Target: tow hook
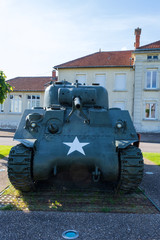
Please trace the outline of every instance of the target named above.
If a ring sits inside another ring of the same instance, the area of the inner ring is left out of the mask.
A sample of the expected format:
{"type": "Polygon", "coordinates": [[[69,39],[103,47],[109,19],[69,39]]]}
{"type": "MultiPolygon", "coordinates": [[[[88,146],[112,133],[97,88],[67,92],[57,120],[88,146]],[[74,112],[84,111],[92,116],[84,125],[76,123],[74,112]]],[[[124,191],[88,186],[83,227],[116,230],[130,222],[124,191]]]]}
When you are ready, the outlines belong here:
{"type": "Polygon", "coordinates": [[[97,166],[96,165],[95,170],[96,171],[92,172],[93,180],[95,182],[99,182],[100,178],[100,173],[101,175],[100,171],[99,171],[97,166]]]}

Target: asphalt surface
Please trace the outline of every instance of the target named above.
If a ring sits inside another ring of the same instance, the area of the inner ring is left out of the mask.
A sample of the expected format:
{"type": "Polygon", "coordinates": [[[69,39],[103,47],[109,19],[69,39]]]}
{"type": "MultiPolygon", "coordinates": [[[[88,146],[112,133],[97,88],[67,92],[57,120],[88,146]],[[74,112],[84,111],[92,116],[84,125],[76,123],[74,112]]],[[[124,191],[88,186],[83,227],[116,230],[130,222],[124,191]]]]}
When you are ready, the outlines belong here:
{"type": "MultiPolygon", "coordinates": [[[[72,229],[79,231],[79,240],[118,240],[160,240],[160,214],[119,214],[97,213],[85,213],[41,212],[0,211],[0,239],[7,240],[62,240],[62,234],[65,230],[72,229]]],[[[152,199],[160,209],[160,167],[145,159],[144,177],[140,187],[144,190],[148,197],[152,199]]],[[[156,143],[156,149],[160,150],[159,137],[153,145],[151,138],[145,142],[144,140],[142,144],[150,144],[145,146],[150,152],[154,147],[156,143]]],[[[0,163],[0,169],[6,169],[7,159],[3,159],[0,163]]],[[[0,140],[4,142],[4,138],[12,138],[7,136],[0,140]]],[[[5,174],[5,171],[1,171],[0,174],[5,174]]],[[[144,146],[140,145],[141,149],[144,146]]],[[[0,177],[0,183],[2,184],[0,177]]]]}
{"type": "Polygon", "coordinates": [[[144,174],[142,182],[140,186],[145,192],[145,193],[156,205],[159,209],[160,211],[160,166],[155,165],[154,163],[146,159],[144,159],[144,164],[145,162],[144,169],[144,174]]]}
{"type": "Polygon", "coordinates": [[[67,213],[35,212],[31,212],[27,213],[23,212],[14,212],[6,211],[4,212],[0,212],[0,239],[7,240],[62,240],[62,233],[66,230],[73,229],[79,231],[79,240],[160,240],[160,231],[159,227],[160,221],[160,214],[153,215],[129,214],[114,214],[92,213],[67,213]]]}
{"type": "Polygon", "coordinates": [[[140,148],[142,152],[147,152],[156,153],[160,153],[160,143],[153,143],[141,142],[140,144],[140,148]]]}

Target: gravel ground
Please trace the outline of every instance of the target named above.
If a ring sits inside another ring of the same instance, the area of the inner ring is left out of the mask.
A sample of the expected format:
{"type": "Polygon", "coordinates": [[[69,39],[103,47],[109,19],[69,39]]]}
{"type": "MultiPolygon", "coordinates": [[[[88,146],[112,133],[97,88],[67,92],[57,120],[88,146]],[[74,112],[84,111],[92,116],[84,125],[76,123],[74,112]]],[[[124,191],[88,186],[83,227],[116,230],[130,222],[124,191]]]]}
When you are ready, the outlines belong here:
{"type": "Polygon", "coordinates": [[[127,214],[95,214],[91,213],[87,214],[83,213],[59,213],[37,212],[31,212],[27,213],[23,212],[0,212],[0,233],[1,239],[6,240],[59,240],[63,239],[62,234],[65,230],[72,229],[79,231],[79,240],[120,240],[160,240],[160,232],[159,228],[160,222],[160,215],[155,214],[151,215],[127,214]]]}

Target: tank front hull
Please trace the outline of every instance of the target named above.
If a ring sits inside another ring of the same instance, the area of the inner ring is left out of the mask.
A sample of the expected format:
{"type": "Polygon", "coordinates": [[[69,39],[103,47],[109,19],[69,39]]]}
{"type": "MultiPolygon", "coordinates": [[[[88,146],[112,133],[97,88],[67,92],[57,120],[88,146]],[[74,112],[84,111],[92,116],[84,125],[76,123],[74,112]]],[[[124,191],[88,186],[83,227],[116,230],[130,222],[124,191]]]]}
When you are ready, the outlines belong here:
{"type": "Polygon", "coordinates": [[[73,164],[80,163],[87,165],[87,166],[98,167],[102,173],[105,180],[110,181],[116,181],[119,175],[119,167],[118,154],[116,151],[114,140],[109,136],[91,136],[73,135],[71,136],[64,136],[62,137],[58,136],[51,139],[44,139],[36,143],[36,149],[34,154],[33,167],[33,175],[35,180],[48,179],[49,176],[54,167],[65,166],[72,166],[73,164]]]}

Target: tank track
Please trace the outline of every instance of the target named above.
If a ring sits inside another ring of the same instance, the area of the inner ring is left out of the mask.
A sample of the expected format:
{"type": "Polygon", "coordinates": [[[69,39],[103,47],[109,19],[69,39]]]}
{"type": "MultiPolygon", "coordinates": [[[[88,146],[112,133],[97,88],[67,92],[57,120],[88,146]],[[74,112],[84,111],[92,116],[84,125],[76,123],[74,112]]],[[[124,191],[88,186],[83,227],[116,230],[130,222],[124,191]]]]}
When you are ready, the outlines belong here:
{"type": "Polygon", "coordinates": [[[117,190],[121,190],[127,192],[135,191],[138,187],[142,180],[143,176],[143,170],[144,166],[143,161],[143,157],[140,149],[135,146],[132,146],[132,145],[128,147],[119,151],[120,167],[120,176],[118,185],[117,190]]]}
{"type": "Polygon", "coordinates": [[[32,149],[30,148],[25,147],[23,144],[18,144],[12,148],[9,155],[8,164],[8,176],[10,181],[16,189],[23,191],[29,191],[33,189],[34,188],[34,184],[32,176],[32,149]]]}

